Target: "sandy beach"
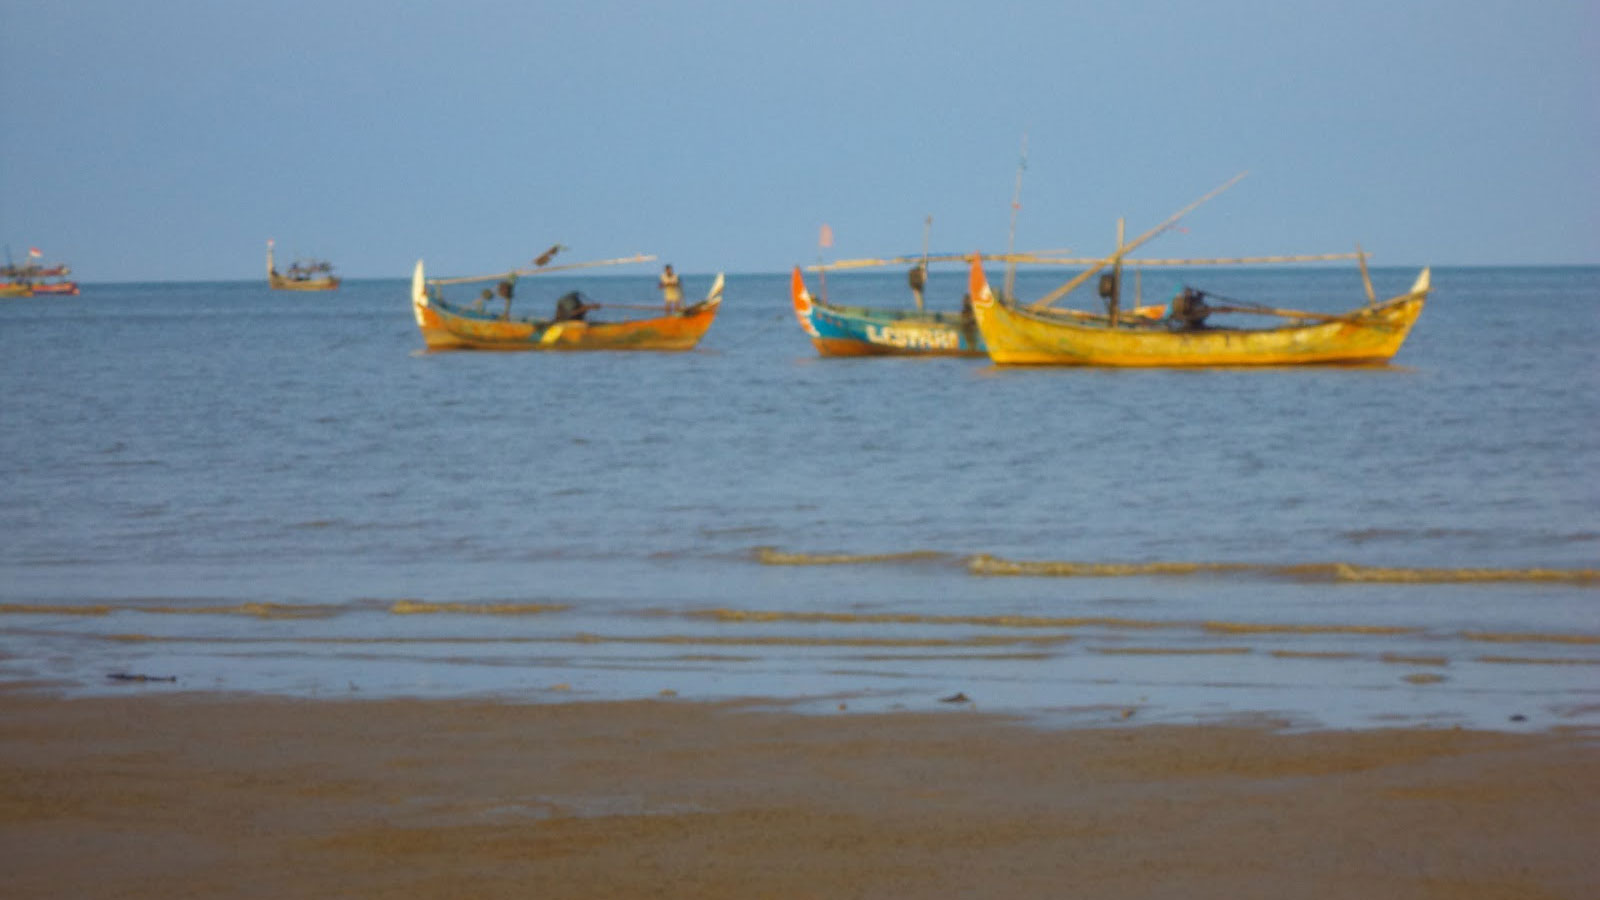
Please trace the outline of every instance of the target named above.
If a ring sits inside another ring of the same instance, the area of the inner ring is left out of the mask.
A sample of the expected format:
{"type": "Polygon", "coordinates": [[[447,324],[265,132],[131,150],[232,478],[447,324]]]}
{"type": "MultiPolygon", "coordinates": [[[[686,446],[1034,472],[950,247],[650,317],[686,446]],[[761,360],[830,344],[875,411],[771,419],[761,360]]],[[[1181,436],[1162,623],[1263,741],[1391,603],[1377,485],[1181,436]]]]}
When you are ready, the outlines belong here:
{"type": "Polygon", "coordinates": [[[678,701],[515,705],[468,701],[306,700],[154,693],[133,684],[127,697],[63,699],[22,689],[0,694],[0,841],[6,860],[0,890],[6,897],[799,897],[1576,898],[1591,895],[1600,878],[1593,842],[1600,815],[1600,756],[1592,735],[1569,731],[1515,734],[1447,729],[1280,733],[1269,724],[1052,731],[954,706],[947,713],[802,716],[736,704],[709,705],[678,701]]]}

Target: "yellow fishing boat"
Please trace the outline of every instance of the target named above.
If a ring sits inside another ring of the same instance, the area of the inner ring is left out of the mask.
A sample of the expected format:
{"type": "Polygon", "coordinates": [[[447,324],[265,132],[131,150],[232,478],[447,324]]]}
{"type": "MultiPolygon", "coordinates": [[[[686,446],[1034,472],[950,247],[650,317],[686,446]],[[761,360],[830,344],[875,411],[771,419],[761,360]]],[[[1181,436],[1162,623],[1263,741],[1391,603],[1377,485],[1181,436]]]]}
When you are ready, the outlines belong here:
{"type": "Polygon", "coordinates": [[[1390,360],[1400,348],[1421,311],[1430,290],[1430,270],[1425,268],[1407,293],[1338,316],[1299,311],[1215,307],[1209,311],[1265,313],[1284,316],[1290,323],[1279,327],[1258,329],[1194,326],[1177,307],[1164,321],[1069,317],[1054,311],[1039,311],[998,301],[986,278],[981,261],[971,261],[969,280],[975,316],[992,360],[1000,365],[1072,365],[1118,367],[1166,367],[1381,363],[1390,360]]]}
{"type": "Polygon", "coordinates": [[[270,289],[290,291],[330,291],[338,289],[342,280],[332,274],[333,265],[324,259],[297,260],[283,273],[279,273],[275,266],[274,251],[274,241],[268,240],[266,263],[270,289]]]}
{"type": "Polygon", "coordinates": [[[660,305],[593,303],[576,290],[559,297],[553,318],[512,317],[510,308],[517,277],[592,267],[650,261],[653,255],[556,266],[547,263],[561,249],[558,245],[539,258],[536,267],[490,276],[427,280],[421,259],[415,265],[410,292],[414,316],[428,350],[468,349],[489,350],[609,350],[686,351],[695,347],[714,321],[722,299],[724,276],[719,272],[705,299],[680,309],[660,305]],[[497,281],[496,290],[485,290],[482,298],[470,304],[446,302],[438,291],[440,285],[497,281]],[[651,310],[657,315],[621,321],[592,321],[588,314],[602,309],[651,310]],[[496,295],[505,302],[503,310],[487,308],[496,295]]]}
{"type": "Polygon", "coordinates": [[[1088,268],[1042,299],[1026,305],[992,291],[978,256],[970,259],[969,290],[978,327],[992,361],[1002,365],[1061,365],[1126,367],[1197,367],[1383,363],[1395,356],[1419,316],[1431,288],[1430,269],[1424,268],[1409,291],[1379,303],[1376,299],[1366,265],[1366,255],[1357,245],[1357,253],[1208,259],[1127,259],[1127,254],[1168,229],[1190,211],[1241,180],[1243,172],[1131,242],[1124,242],[1122,222],[1118,222],[1117,251],[1101,260],[1060,260],[1065,264],[1088,263],[1088,268]],[[1185,266],[1299,262],[1351,258],[1359,260],[1368,304],[1348,312],[1336,314],[1287,309],[1218,297],[1186,287],[1174,297],[1165,317],[1158,320],[1130,314],[1121,306],[1123,266],[1185,266]],[[1105,313],[1051,309],[1051,305],[1099,273],[1098,294],[1105,302],[1105,313]],[[1279,317],[1287,324],[1266,328],[1220,327],[1207,320],[1219,312],[1279,317]],[[1207,304],[1207,296],[1224,303],[1207,304]]]}

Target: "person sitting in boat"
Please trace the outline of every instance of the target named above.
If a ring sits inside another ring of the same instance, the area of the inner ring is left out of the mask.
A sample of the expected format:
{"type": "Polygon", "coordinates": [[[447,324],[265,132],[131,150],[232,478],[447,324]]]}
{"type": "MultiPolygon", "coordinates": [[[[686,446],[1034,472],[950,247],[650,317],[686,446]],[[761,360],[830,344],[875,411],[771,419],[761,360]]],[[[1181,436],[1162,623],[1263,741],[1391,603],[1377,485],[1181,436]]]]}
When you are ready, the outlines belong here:
{"type": "Polygon", "coordinates": [[[558,299],[555,311],[555,320],[559,322],[574,321],[584,321],[590,306],[586,301],[587,299],[580,292],[574,291],[563,295],[558,299]]]}
{"type": "Polygon", "coordinates": [[[487,302],[491,300],[493,296],[493,291],[486,288],[482,290],[480,297],[472,304],[472,309],[479,312],[483,311],[487,302]]]}
{"type": "Polygon", "coordinates": [[[665,306],[669,312],[677,312],[682,300],[682,294],[679,276],[675,273],[672,265],[667,263],[658,282],[658,286],[662,290],[665,306]]]}
{"type": "Polygon", "coordinates": [[[1212,311],[1204,301],[1204,292],[1184,286],[1173,298],[1168,318],[1169,324],[1174,330],[1199,330],[1206,327],[1205,321],[1212,311]]]}

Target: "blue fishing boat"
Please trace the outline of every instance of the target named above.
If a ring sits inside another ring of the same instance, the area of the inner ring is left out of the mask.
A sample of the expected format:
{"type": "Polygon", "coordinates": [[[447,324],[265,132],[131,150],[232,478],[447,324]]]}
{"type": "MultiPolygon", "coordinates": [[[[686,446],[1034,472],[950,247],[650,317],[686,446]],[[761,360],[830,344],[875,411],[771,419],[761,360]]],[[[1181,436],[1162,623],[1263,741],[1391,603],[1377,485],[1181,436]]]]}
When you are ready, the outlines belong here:
{"type": "Polygon", "coordinates": [[[887,309],[834,305],[811,295],[799,267],[794,267],[791,280],[791,299],[797,319],[819,352],[826,356],[914,355],[985,356],[986,350],[969,302],[965,301],[960,312],[934,312],[923,309],[887,309]]]}

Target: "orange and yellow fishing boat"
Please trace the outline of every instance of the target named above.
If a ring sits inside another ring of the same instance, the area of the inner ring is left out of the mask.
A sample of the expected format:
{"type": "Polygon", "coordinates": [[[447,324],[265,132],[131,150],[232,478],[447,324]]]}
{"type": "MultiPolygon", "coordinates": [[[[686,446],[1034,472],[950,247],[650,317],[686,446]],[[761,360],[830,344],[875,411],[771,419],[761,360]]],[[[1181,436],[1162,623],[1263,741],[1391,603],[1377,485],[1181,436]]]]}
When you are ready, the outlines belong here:
{"type": "MultiPolygon", "coordinates": [[[[661,305],[592,303],[579,292],[569,292],[558,299],[554,316],[548,319],[510,316],[510,306],[517,277],[590,267],[652,260],[652,255],[559,266],[548,265],[491,276],[426,280],[423,261],[418,260],[412,277],[411,296],[414,315],[428,350],[466,349],[489,350],[601,350],[684,351],[693,349],[713,323],[721,302],[725,278],[719,272],[705,299],[678,310],[661,305]],[[440,285],[497,281],[496,291],[485,290],[482,298],[470,304],[451,303],[440,298],[440,285]],[[659,311],[658,315],[622,321],[594,321],[588,314],[603,309],[659,311]],[[505,304],[502,310],[488,308],[496,293],[505,304]]],[[[540,259],[547,263],[557,247],[540,259]]]]}
{"type": "Polygon", "coordinates": [[[10,253],[7,247],[7,263],[0,267],[0,297],[11,298],[46,296],[77,296],[80,292],[78,284],[71,279],[71,268],[65,264],[46,265],[37,261],[43,256],[37,248],[30,248],[28,263],[14,265],[10,260],[10,253]]]}

